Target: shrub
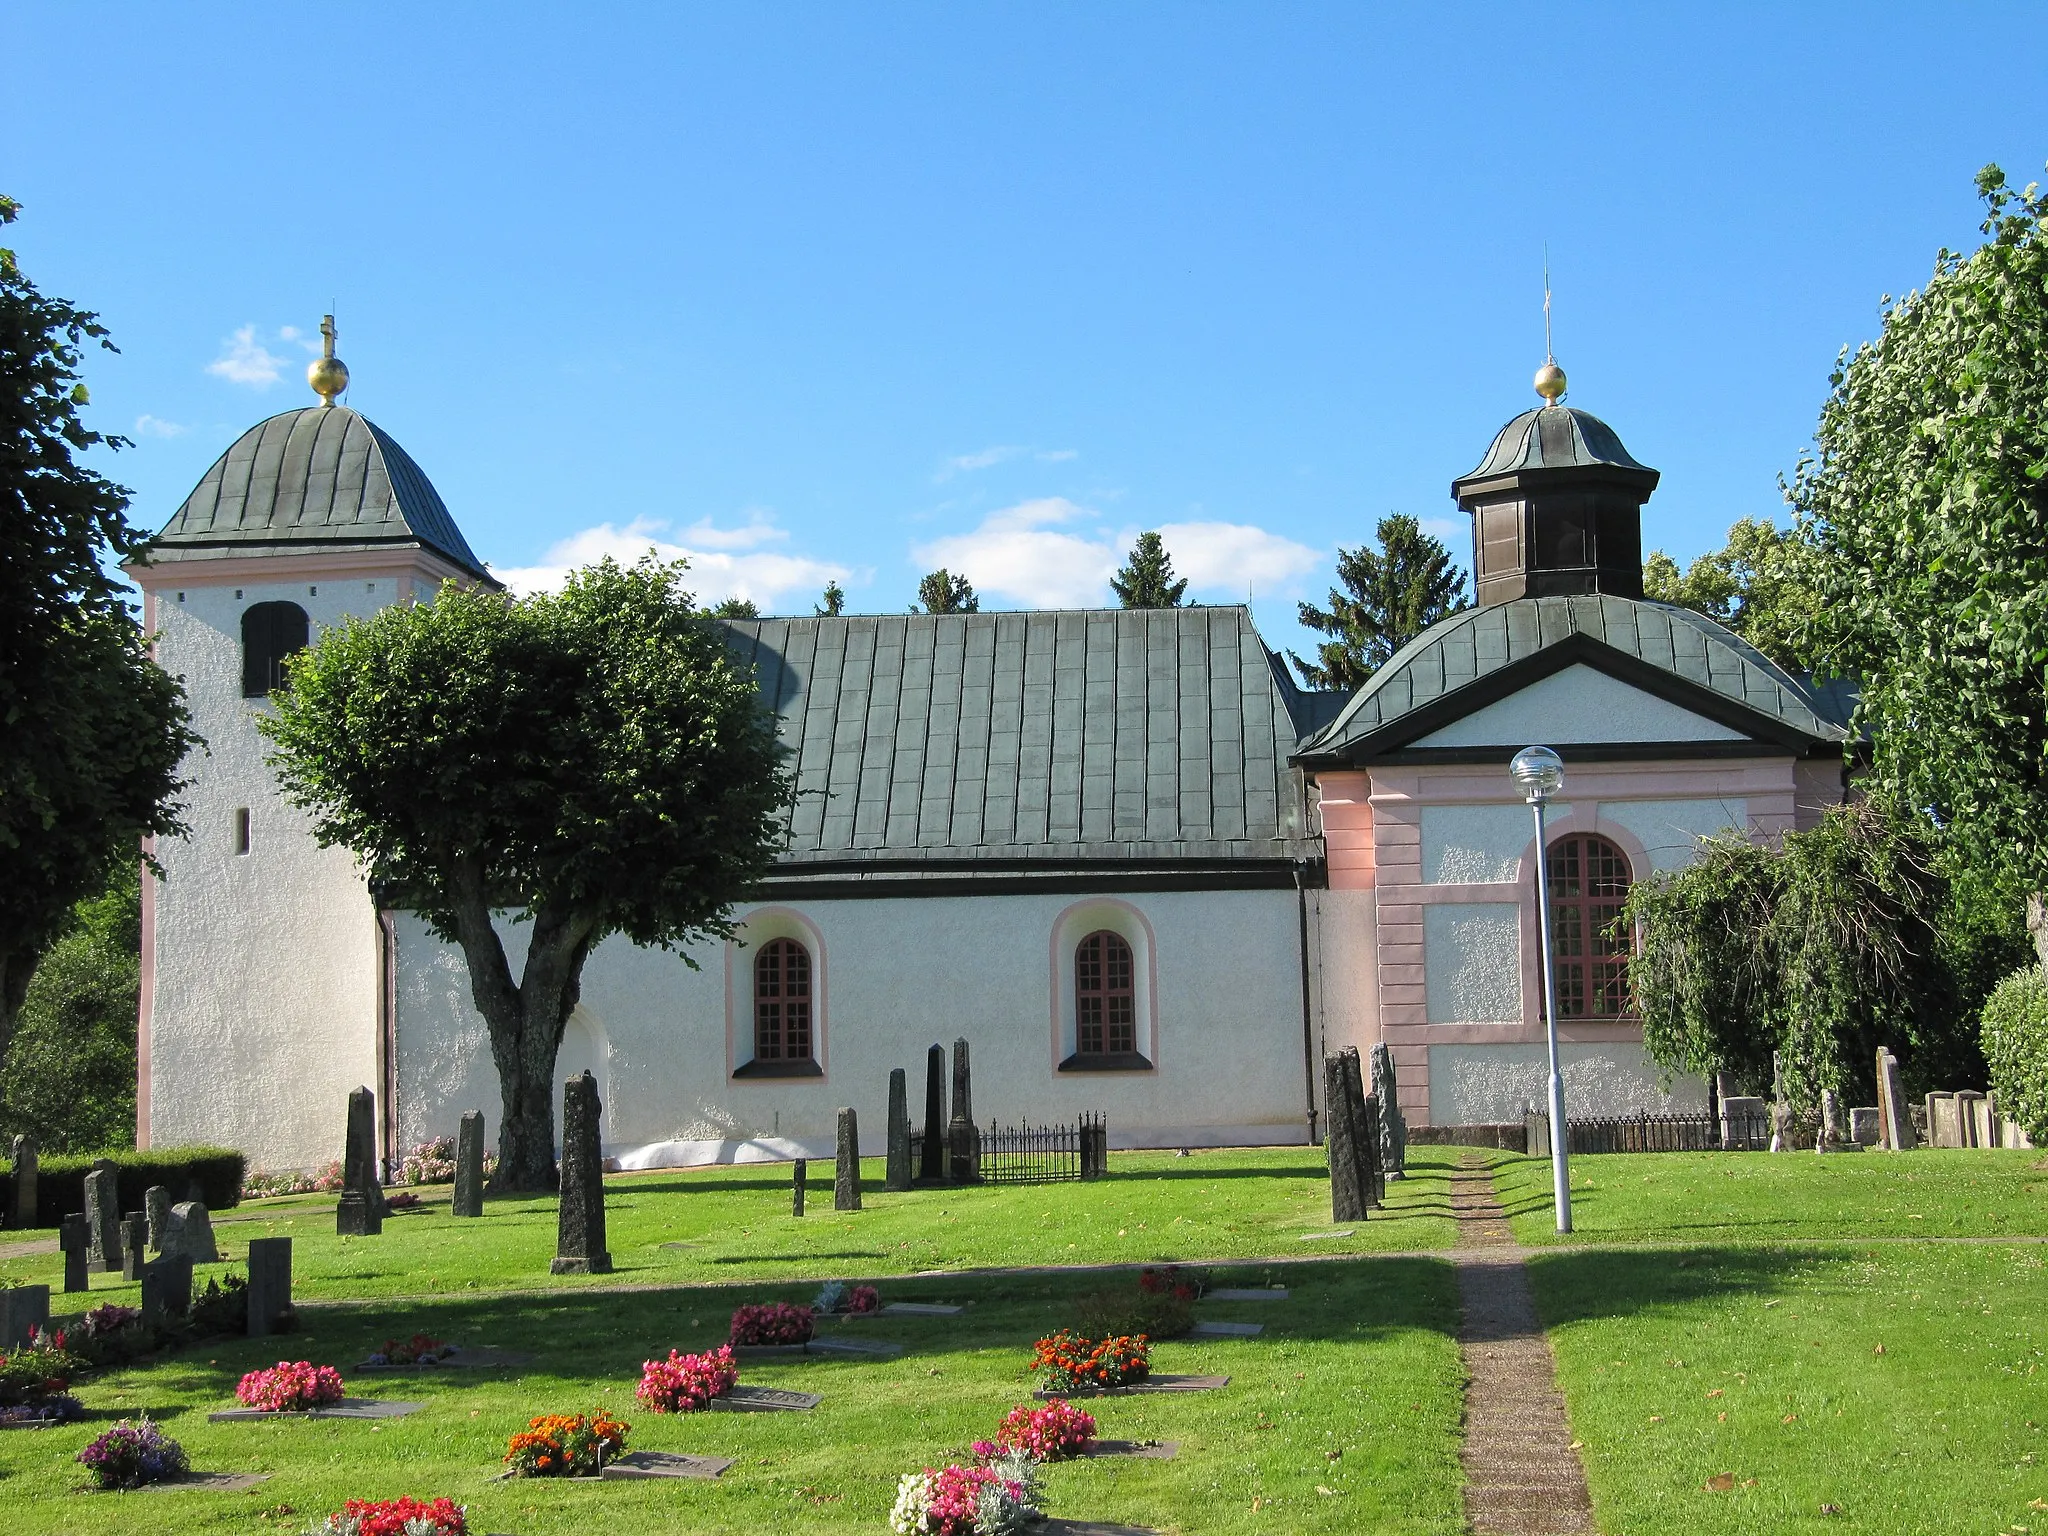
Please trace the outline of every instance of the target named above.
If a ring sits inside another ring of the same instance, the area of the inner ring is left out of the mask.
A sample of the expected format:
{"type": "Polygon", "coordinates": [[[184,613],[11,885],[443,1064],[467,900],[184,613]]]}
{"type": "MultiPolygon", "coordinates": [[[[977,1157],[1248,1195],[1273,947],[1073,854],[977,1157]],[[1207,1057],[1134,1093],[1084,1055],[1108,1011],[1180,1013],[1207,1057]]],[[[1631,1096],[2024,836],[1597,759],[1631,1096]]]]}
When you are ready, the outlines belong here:
{"type": "Polygon", "coordinates": [[[1056,1399],[1044,1404],[1025,1404],[1014,1407],[1000,1422],[995,1442],[976,1442],[976,1454],[986,1457],[1009,1452],[1021,1452],[1036,1462],[1056,1461],[1083,1454],[1095,1438],[1097,1425],[1093,1416],[1064,1400],[1056,1399]]]}
{"type": "Polygon", "coordinates": [[[338,1372],[331,1366],[315,1367],[308,1362],[281,1362],[274,1367],[250,1372],[241,1379],[236,1390],[237,1399],[248,1407],[270,1412],[298,1412],[337,1402],[344,1397],[344,1384],[338,1372]]]}
{"type": "Polygon", "coordinates": [[[738,1381],[730,1346],[723,1346],[702,1355],[685,1355],[673,1350],[665,1361],[646,1361],[643,1365],[643,1377],[635,1393],[639,1401],[656,1413],[696,1412],[708,1407],[712,1399],[727,1394],[738,1381]]]}
{"type": "Polygon", "coordinates": [[[452,1183],[455,1176],[455,1146],[452,1137],[440,1137],[417,1145],[401,1159],[402,1180],[409,1186],[452,1183]]]}
{"type": "Polygon", "coordinates": [[[1996,1093],[2001,1111],[2019,1122],[2035,1146],[2048,1146],[2048,972],[2039,966],[2027,966],[2007,977],[1990,995],[1982,1015],[1982,1046],[1989,1072],[1990,1087],[1996,1093]]]}
{"type": "Polygon", "coordinates": [[[1016,1457],[994,1466],[969,1468],[955,1465],[902,1475],[890,1517],[890,1528],[901,1536],[1010,1536],[1025,1529],[1038,1515],[1031,1502],[1035,1490],[1028,1458],[1016,1457]]]}
{"type": "Polygon", "coordinates": [[[801,1344],[810,1340],[814,1331],[814,1314],[810,1307],[778,1302],[743,1305],[732,1314],[728,1343],[735,1346],[801,1344]]]}
{"type": "Polygon", "coordinates": [[[343,1510],[308,1530],[305,1536],[467,1536],[466,1508],[443,1496],[428,1502],[408,1497],[384,1501],[349,1500],[343,1510]]]}
{"type": "Polygon", "coordinates": [[[1149,1376],[1149,1345],[1145,1336],[1116,1336],[1095,1340],[1064,1330],[1037,1341],[1030,1369],[1045,1372],[1043,1387],[1052,1392],[1123,1385],[1149,1376]]]}
{"type": "Polygon", "coordinates": [[[529,1430],[513,1435],[504,1460],[516,1477],[595,1476],[605,1461],[614,1459],[624,1451],[629,1426],[599,1410],[593,1417],[552,1415],[531,1419],[529,1430]]]}
{"type": "MultiPolygon", "coordinates": [[[[117,1150],[102,1154],[116,1165],[118,1205],[123,1212],[144,1209],[146,1189],[161,1184],[172,1191],[174,1202],[196,1197],[214,1211],[238,1205],[246,1171],[244,1155],[231,1149],[199,1146],[145,1151],[117,1150]]],[[[36,1226],[59,1227],[64,1216],[85,1212],[83,1185],[97,1155],[63,1155],[40,1158],[36,1226]]]]}
{"type": "Polygon", "coordinates": [[[145,1416],[138,1424],[123,1419],[78,1453],[75,1459],[87,1468],[101,1489],[131,1489],[177,1476],[188,1470],[187,1456],[178,1442],[164,1435],[156,1424],[145,1416]]]}

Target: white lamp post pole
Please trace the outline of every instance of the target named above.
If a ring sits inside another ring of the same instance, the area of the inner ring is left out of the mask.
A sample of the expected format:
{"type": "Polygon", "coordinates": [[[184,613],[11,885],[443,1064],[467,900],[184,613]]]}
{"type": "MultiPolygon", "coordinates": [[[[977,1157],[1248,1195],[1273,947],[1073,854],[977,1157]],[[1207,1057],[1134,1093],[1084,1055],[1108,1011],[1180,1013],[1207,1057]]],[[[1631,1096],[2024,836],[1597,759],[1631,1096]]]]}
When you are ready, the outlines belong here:
{"type": "Polygon", "coordinates": [[[1571,1233],[1572,1224],[1568,1167],[1568,1134],[1558,1044],[1551,905],[1547,867],[1546,802],[1563,783],[1563,765],[1557,754],[1547,747],[1530,747],[1517,754],[1510,766],[1511,777],[1524,791],[1533,810],[1536,830],[1536,878],[1539,915],[1541,962],[1549,1066],[1548,1101],[1556,1228],[1560,1234],[1571,1233]]]}

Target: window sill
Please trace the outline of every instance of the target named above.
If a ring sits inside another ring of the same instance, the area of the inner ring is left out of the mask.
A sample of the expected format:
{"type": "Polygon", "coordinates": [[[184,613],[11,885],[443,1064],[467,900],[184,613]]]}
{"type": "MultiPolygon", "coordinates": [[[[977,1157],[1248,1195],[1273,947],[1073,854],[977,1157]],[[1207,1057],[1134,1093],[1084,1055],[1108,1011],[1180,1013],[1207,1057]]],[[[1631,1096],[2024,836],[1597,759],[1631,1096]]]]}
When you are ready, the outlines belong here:
{"type": "Polygon", "coordinates": [[[757,1058],[742,1064],[732,1071],[731,1076],[736,1079],[803,1078],[823,1076],[822,1068],[813,1060],[766,1060],[757,1058]]]}
{"type": "Polygon", "coordinates": [[[1153,1064],[1136,1051],[1084,1055],[1077,1053],[1060,1062],[1056,1070],[1060,1072],[1149,1072],[1155,1070],[1153,1064]]]}

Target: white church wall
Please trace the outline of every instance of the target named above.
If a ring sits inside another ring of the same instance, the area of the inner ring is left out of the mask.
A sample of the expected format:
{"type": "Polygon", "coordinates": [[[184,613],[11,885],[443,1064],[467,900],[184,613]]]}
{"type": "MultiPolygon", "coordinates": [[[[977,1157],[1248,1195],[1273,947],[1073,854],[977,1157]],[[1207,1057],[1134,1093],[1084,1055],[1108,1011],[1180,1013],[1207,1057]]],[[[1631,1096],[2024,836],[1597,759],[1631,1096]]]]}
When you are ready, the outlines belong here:
{"type": "Polygon", "coordinates": [[[1513,902],[1434,903],[1423,908],[1425,987],[1429,1024],[1519,1021],[1523,1016],[1520,908],[1513,902]]]}
{"type": "MultiPolygon", "coordinates": [[[[1527,1103],[1543,1104],[1548,1096],[1548,1047],[1536,1043],[1431,1045],[1429,1055],[1431,1123],[1440,1125],[1518,1122],[1527,1103]]],[[[1679,1077],[1666,1086],[1639,1042],[1613,1041],[1559,1046],[1568,1117],[1699,1112],[1707,1106],[1704,1084],[1692,1077],[1679,1077]]]]}
{"type": "MultiPolygon", "coordinates": [[[[1742,796],[1710,799],[1603,801],[1599,807],[1600,821],[1627,829],[1642,845],[1654,872],[1681,869],[1698,858],[1701,838],[1732,830],[1749,828],[1748,802],[1742,796]]],[[[1649,872],[1637,870],[1638,879],[1649,872]]]]}
{"type": "Polygon", "coordinates": [[[1316,907],[1313,924],[1317,1010],[1325,1054],[1356,1046],[1363,1054],[1380,1041],[1376,974],[1378,941],[1374,893],[1371,888],[1329,889],[1311,894],[1316,907]]]}
{"type": "Polygon", "coordinates": [[[1581,663],[1575,663],[1415,740],[1414,747],[1524,746],[1537,741],[1574,739],[1572,722],[1588,722],[1581,729],[1591,732],[1602,742],[1746,741],[1744,734],[1581,663]]]}
{"type": "MultiPolygon", "coordinates": [[[[926,1048],[964,1035],[972,1048],[976,1121],[1069,1121],[1083,1110],[1106,1112],[1113,1146],[1300,1142],[1306,1138],[1296,897],[1292,891],[1144,893],[1108,899],[1039,894],[779,903],[741,909],[752,942],[782,933],[792,912],[814,938],[814,1021],[823,1076],[734,1078],[729,1069],[751,1055],[751,948],[698,945],[694,972],[676,955],[610,938],[587,961],[580,1006],[605,1057],[607,1153],[629,1168],[831,1155],[838,1106],[859,1109],[864,1152],[885,1150],[888,1071],[906,1069],[914,1118],[921,1121],[926,1048]],[[1071,1043],[1072,945],[1089,930],[1121,922],[1147,939],[1136,960],[1146,976],[1151,1072],[1058,1072],[1071,1043]]],[[[453,1132],[462,1111],[483,1109],[489,1139],[497,1136],[498,1082],[459,950],[439,943],[415,917],[398,917],[397,1013],[398,1114],[406,1143],[453,1132]]],[[[510,926],[508,952],[520,966],[524,927],[510,926]]]]}
{"type": "MultiPolygon", "coordinates": [[[[1422,854],[1422,879],[1425,884],[1511,883],[1519,878],[1521,859],[1534,841],[1533,815],[1526,803],[1516,802],[1496,804],[1426,804],[1420,807],[1422,854]]],[[[1549,813],[1554,821],[1571,814],[1570,805],[1560,802],[1553,804],[1549,813]]]]}

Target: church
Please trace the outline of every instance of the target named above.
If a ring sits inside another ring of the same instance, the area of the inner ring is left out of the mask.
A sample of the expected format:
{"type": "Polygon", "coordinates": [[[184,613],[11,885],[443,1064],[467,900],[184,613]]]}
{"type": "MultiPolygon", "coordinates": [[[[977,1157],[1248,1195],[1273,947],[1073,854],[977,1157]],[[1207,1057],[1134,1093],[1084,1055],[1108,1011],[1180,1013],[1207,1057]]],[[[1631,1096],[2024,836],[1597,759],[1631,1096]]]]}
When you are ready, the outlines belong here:
{"type": "MultiPolygon", "coordinates": [[[[931,1043],[970,1040],[979,1121],[1048,1123],[1102,1112],[1114,1147],[1305,1144],[1316,1137],[1324,1052],[1388,1043],[1411,1124],[1506,1122],[1543,1096],[1545,1036],[1532,816],[1506,771],[1515,750],[1539,742],[1563,754],[1567,781],[1549,816],[1558,1030],[1574,1115],[1699,1108],[1704,1085],[1660,1076],[1629,1013],[1625,945],[1605,933],[1632,880],[1685,864],[1707,833],[1805,828],[1842,797],[1848,699],[1789,673],[1709,618],[1643,599],[1641,517],[1658,480],[1596,416],[1562,404],[1563,373],[1546,365],[1538,405],[1509,421],[1450,493],[1472,521],[1475,606],[1430,628],[1350,695],[1302,691],[1242,607],[769,618],[726,622],[776,721],[799,787],[773,873],[736,913],[739,935],[680,956],[611,937],[590,954],[556,1074],[595,1073],[607,1156],[626,1169],[831,1155],[837,1106],[856,1105],[877,1153],[890,1070],[917,1072],[931,1043]]],[[[281,800],[255,723],[295,652],[344,617],[432,597],[444,581],[496,585],[426,473],[385,429],[343,405],[330,323],[328,353],[309,373],[321,403],[262,420],[228,447],[130,570],[159,662],[183,680],[204,749],[186,764],[188,838],[158,842],[143,887],[137,1146],[225,1142],[266,1170],[323,1166],[340,1153],[346,1093],[370,1085],[389,1159],[481,1109],[495,1138],[500,1093],[462,956],[409,911],[380,909],[349,850],[316,846],[307,817],[281,800]]],[[[519,969],[525,928],[506,925],[508,956],[519,969]]]]}

